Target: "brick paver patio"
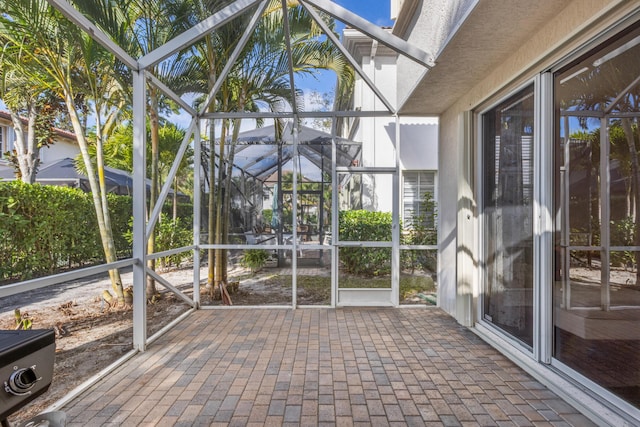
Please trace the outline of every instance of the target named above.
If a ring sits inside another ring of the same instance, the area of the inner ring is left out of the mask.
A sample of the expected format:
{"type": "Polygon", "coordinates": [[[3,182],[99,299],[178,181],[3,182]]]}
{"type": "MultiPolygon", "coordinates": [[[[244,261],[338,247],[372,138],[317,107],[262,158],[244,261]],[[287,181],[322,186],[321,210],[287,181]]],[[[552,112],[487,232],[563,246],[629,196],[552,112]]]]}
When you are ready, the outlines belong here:
{"type": "Polygon", "coordinates": [[[439,309],[348,308],[338,309],[238,309],[228,310],[200,310],[181,323],[139,355],[62,409],[67,412],[68,426],[137,425],[179,426],[203,425],[345,425],[530,426],[587,426],[594,425],[569,405],[439,309]]]}

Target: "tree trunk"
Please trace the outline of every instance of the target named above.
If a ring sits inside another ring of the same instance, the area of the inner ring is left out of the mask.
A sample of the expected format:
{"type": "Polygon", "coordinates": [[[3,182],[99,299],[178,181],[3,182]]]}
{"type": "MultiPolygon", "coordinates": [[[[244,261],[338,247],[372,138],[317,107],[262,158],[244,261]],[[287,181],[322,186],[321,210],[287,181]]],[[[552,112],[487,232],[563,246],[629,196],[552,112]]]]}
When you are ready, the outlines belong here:
{"type": "Polygon", "coordinates": [[[20,178],[23,182],[31,184],[35,183],[37,170],[40,162],[39,157],[39,147],[36,140],[35,122],[38,114],[35,102],[28,102],[28,110],[27,127],[26,136],[21,118],[13,109],[9,110],[16,137],[14,144],[15,151],[20,173],[20,178]]]}
{"type": "MultiPolygon", "coordinates": [[[[223,184],[225,171],[225,165],[224,161],[225,157],[225,142],[228,124],[224,121],[220,138],[219,166],[218,169],[218,183],[215,206],[216,204],[216,214],[215,241],[217,245],[222,243],[223,218],[222,214],[223,200],[223,196],[225,189],[223,184]]],[[[223,286],[224,276],[223,278],[224,261],[224,257],[221,249],[215,249],[215,268],[214,283],[218,286],[223,286]]]]}
{"type": "MultiPolygon", "coordinates": [[[[208,211],[208,244],[215,244],[215,229],[216,225],[215,206],[215,131],[213,122],[212,120],[210,131],[210,147],[209,170],[209,188],[208,211]]],[[[215,269],[215,249],[208,249],[208,273],[207,286],[211,291],[213,296],[215,269]]]]}
{"type": "MultiPolygon", "coordinates": [[[[227,174],[224,188],[226,189],[224,196],[223,214],[222,217],[227,219],[223,225],[223,231],[222,242],[226,244],[230,240],[228,239],[231,221],[231,195],[233,166],[235,155],[236,145],[240,129],[241,119],[234,119],[233,124],[233,130],[227,163],[227,174]]],[[[223,270],[222,275],[225,282],[227,281],[227,267],[228,251],[224,249],[222,254],[223,260],[223,270]]]]}
{"type": "MultiPolygon", "coordinates": [[[[208,211],[208,244],[215,244],[215,230],[217,219],[215,215],[215,153],[215,122],[212,118],[209,123],[210,145],[209,172],[209,188],[208,211]]],[[[214,52],[212,37],[208,36],[204,38],[207,45],[208,62],[209,64],[208,89],[210,90],[214,87],[217,77],[217,72],[216,68],[217,62],[217,58],[214,52]]],[[[215,274],[215,249],[208,249],[208,268],[207,287],[210,289],[211,295],[214,295],[215,283],[214,284],[215,274]]],[[[208,107],[209,112],[215,112],[216,108],[216,102],[214,99],[208,107]]]]}
{"type": "MultiPolygon", "coordinates": [[[[103,200],[93,167],[88,149],[88,145],[84,133],[75,105],[72,94],[67,90],[65,92],[65,101],[85,166],[86,171],[90,186],[100,234],[106,261],[108,263],[115,262],[117,259],[114,241],[111,228],[107,228],[108,223],[110,227],[110,220],[107,207],[103,205],[103,200]]],[[[119,305],[125,305],[123,286],[119,271],[116,269],[109,271],[112,287],[116,294],[119,305]]]]}
{"type": "Polygon", "coordinates": [[[178,179],[176,176],[173,181],[174,191],[172,201],[172,218],[174,222],[174,224],[177,219],[178,215],[178,179]]]}
{"type": "MultiPolygon", "coordinates": [[[[157,90],[153,88],[149,90],[150,104],[151,161],[151,182],[148,207],[147,218],[149,218],[155,207],[158,197],[158,182],[159,178],[158,174],[159,160],[159,127],[158,104],[158,95],[157,90]]],[[[146,292],[147,296],[151,297],[156,294],[156,290],[155,281],[152,276],[147,275],[146,292]]],[[[155,250],[155,226],[149,237],[147,244],[147,253],[152,254],[155,250]]],[[[155,271],[155,259],[150,259],[146,262],[148,268],[155,271]]]]}

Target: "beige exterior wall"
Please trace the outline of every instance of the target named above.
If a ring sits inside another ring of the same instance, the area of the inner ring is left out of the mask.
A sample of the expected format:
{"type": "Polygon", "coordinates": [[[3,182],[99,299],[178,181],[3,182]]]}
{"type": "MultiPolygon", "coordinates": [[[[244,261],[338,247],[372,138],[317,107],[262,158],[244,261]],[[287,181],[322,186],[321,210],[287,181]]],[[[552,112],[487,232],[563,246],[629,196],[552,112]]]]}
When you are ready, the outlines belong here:
{"type": "Polygon", "coordinates": [[[472,192],[476,184],[473,179],[473,169],[468,180],[461,169],[466,155],[473,154],[474,146],[465,146],[464,112],[471,111],[477,112],[528,82],[532,82],[536,75],[559,65],[583,50],[589,43],[613,34],[613,28],[628,19],[640,9],[640,1],[574,0],[559,14],[535,34],[506,60],[499,64],[478,84],[471,88],[440,116],[439,162],[440,168],[439,192],[440,222],[440,299],[442,308],[466,325],[475,314],[468,312],[474,305],[468,303],[469,293],[468,285],[473,283],[472,298],[477,296],[478,288],[476,235],[477,231],[475,202],[472,192]],[[457,224],[466,218],[466,209],[473,209],[470,223],[457,224]],[[466,312],[462,312],[456,302],[468,308],[466,312]]]}

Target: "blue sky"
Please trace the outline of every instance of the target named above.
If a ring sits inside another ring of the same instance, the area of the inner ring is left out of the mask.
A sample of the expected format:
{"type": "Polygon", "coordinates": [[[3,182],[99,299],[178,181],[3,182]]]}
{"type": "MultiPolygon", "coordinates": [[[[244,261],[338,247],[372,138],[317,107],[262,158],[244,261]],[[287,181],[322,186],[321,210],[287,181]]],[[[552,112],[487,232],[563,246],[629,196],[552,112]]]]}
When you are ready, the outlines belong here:
{"type": "Polygon", "coordinates": [[[390,0],[334,0],[334,2],[366,19],[374,24],[381,26],[390,26],[394,23],[390,18],[390,0]]]}
{"type": "MultiPolygon", "coordinates": [[[[374,24],[380,26],[393,26],[394,21],[390,19],[390,6],[391,0],[334,0],[334,2],[374,24]]],[[[317,78],[310,77],[304,78],[296,77],[296,86],[304,90],[305,92],[313,90],[322,93],[329,93],[333,91],[335,84],[335,74],[331,72],[319,72],[317,78]]],[[[345,25],[338,21],[337,25],[338,31],[341,33],[345,25]]]]}

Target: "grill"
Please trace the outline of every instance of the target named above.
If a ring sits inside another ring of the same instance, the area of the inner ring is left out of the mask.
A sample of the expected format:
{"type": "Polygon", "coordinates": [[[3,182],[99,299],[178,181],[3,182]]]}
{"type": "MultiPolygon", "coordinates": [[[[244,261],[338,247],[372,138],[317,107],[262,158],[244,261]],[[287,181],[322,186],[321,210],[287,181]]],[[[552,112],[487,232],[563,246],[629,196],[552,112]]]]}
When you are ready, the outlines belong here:
{"type": "Polygon", "coordinates": [[[3,426],[8,424],[7,417],[40,395],[47,391],[52,381],[55,352],[55,335],[53,330],[20,330],[18,331],[0,331],[0,383],[2,387],[0,391],[0,420],[3,426]]]}

